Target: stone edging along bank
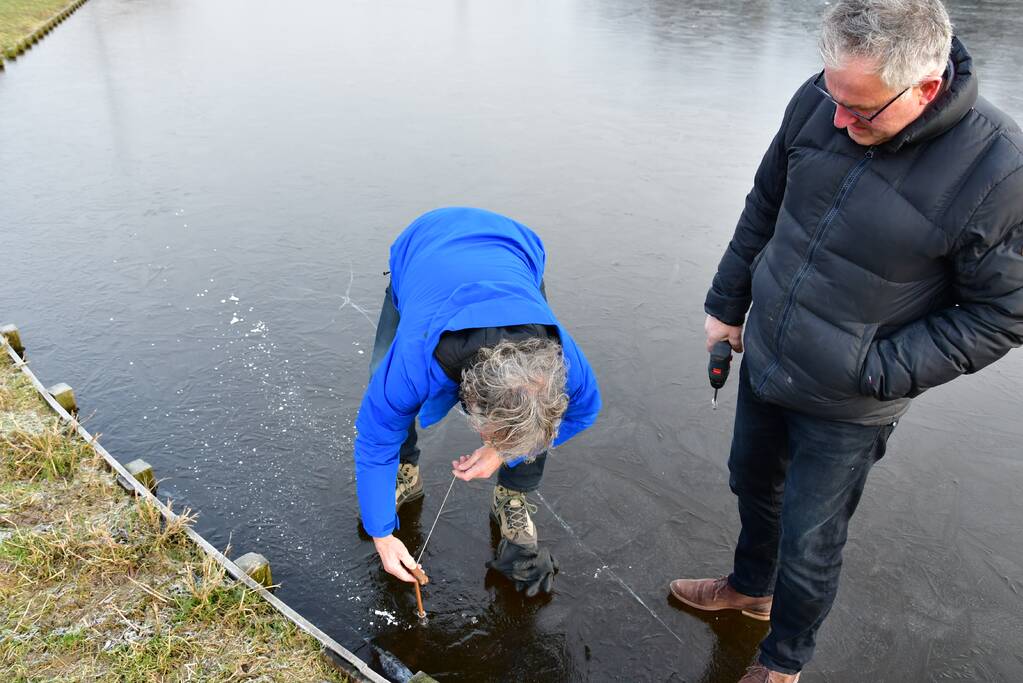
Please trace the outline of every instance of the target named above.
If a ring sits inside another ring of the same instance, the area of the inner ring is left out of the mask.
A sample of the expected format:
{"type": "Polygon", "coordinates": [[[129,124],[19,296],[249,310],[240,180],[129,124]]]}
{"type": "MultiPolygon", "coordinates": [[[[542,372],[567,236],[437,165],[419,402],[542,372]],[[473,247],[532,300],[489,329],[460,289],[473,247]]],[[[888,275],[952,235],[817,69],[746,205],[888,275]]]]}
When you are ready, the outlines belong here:
{"type": "Polygon", "coordinates": [[[4,60],[15,60],[30,49],[52,31],[58,25],[67,19],[80,7],[84,4],[86,0],[73,0],[68,6],[44,22],[33,32],[28,36],[17,42],[14,46],[5,48],[0,56],[0,71],[4,71],[4,60]]]}
{"type": "MultiPolygon", "coordinates": [[[[72,426],[78,434],[104,461],[107,467],[118,475],[119,483],[137,496],[144,498],[159,510],[166,522],[174,521],[179,517],[157,497],[152,492],[147,484],[153,485],[151,469],[137,477],[132,468],[123,465],[106,451],[65,406],[74,410],[74,396],[67,385],[56,385],[50,389],[45,388],[24,360],[24,347],[17,328],[12,325],[0,326],[0,352],[9,355],[14,364],[30,381],[39,394],[62,420],[72,426]]],[[[190,525],[185,525],[185,532],[192,542],[224,568],[226,572],[269,603],[275,610],[318,641],[329,658],[347,673],[357,679],[374,683],[388,683],[387,679],[376,673],[363,661],[307,620],[270,592],[196,532],[190,525]]]]}

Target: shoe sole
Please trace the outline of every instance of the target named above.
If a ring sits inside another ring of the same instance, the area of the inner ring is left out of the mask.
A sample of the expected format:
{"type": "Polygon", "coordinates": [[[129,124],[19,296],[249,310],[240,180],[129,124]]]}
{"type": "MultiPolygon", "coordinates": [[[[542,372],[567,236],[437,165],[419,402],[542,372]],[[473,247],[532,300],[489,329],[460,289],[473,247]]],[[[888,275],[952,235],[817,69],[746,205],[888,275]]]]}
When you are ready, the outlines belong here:
{"type": "Polygon", "coordinates": [[[770,620],[770,613],[766,613],[754,612],[747,610],[741,610],[741,614],[752,619],[760,621],[769,622],[770,620]]]}
{"type": "Polygon", "coordinates": [[[396,513],[400,508],[400,507],[408,503],[413,502],[423,497],[425,492],[422,488],[418,492],[411,495],[407,497],[399,503],[396,503],[396,513]]]}
{"type": "MultiPolygon", "coordinates": [[[[720,607],[710,607],[697,604],[685,598],[678,595],[675,591],[670,589],[672,597],[690,607],[703,611],[714,611],[735,610],[740,608],[720,607]]],[[[740,609],[741,615],[760,621],[770,621],[770,613],[757,612],[746,609],[740,609]]]]}

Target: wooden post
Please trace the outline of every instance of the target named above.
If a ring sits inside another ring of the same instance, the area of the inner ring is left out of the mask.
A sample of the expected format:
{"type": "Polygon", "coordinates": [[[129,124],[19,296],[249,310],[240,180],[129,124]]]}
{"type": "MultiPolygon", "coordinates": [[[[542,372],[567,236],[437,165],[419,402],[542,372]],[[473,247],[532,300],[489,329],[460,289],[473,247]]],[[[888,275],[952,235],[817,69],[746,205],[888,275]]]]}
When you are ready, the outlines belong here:
{"type": "MultiPolygon", "coordinates": [[[[125,465],[125,469],[140,483],[147,487],[150,491],[155,492],[158,485],[152,466],[142,459],[137,459],[125,465]]],[[[128,482],[118,475],[118,483],[129,492],[134,491],[134,487],[128,482]]]]}
{"type": "Polygon", "coordinates": [[[25,350],[21,340],[18,328],[12,324],[6,324],[0,327],[0,336],[4,337],[13,349],[20,357],[24,358],[24,354],[25,350]]]}
{"type": "Polygon", "coordinates": [[[77,403],[72,389],[67,383],[58,383],[46,389],[60,405],[69,413],[74,414],[78,412],[77,403]]]}
{"type": "Polygon", "coordinates": [[[423,671],[419,671],[411,677],[408,681],[408,683],[437,683],[436,679],[433,678],[424,672],[423,671]]]}
{"type": "Polygon", "coordinates": [[[268,588],[273,585],[272,573],[269,562],[265,557],[260,554],[253,552],[249,552],[233,561],[239,568],[258,583],[268,588]]]}

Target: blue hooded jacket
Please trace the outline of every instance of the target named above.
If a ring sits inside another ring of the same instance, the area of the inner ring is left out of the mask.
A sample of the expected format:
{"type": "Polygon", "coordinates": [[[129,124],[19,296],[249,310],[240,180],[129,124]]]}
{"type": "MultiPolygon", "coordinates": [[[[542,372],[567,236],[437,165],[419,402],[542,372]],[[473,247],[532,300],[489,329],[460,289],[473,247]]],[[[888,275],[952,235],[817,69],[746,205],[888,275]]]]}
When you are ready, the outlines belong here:
{"type": "Polygon", "coordinates": [[[441,420],[458,401],[458,385],[445,374],[433,353],[444,331],[529,324],[553,325],[557,328],[568,371],[566,391],[570,401],[553,446],[561,444],[593,424],[602,404],[595,376],[581,350],[557,320],[540,291],[546,256],[541,239],[525,226],[499,214],[472,208],[443,208],[425,214],[410,224],[391,246],[390,261],[392,299],[401,317],[392,345],[371,378],[356,421],[355,458],[358,495],[364,529],[375,538],[389,535],[397,526],[394,493],[401,445],[417,415],[424,429],[441,420]]]}

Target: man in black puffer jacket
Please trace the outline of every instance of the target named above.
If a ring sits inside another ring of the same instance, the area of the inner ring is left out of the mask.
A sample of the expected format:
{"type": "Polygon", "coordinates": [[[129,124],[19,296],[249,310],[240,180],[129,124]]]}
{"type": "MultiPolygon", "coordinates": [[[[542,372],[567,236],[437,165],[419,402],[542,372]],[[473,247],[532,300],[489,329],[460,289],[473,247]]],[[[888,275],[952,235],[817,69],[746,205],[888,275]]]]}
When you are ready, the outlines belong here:
{"type": "Polygon", "coordinates": [[[675,598],[700,609],[740,609],[749,616],[772,622],[758,661],[742,681],[794,681],[813,653],[816,632],[834,602],[847,530],[871,466],[884,454],[886,441],[912,398],[932,387],[986,367],[1023,341],[1023,137],[1015,123],[979,95],[970,53],[955,37],[940,0],[840,0],[825,19],[820,42],[825,68],[798,89],[756,174],[755,184],[706,299],[708,347],[724,339],[744,355],[729,470],[742,524],[731,575],[720,580],[676,580],[670,587],[675,598]]]}

